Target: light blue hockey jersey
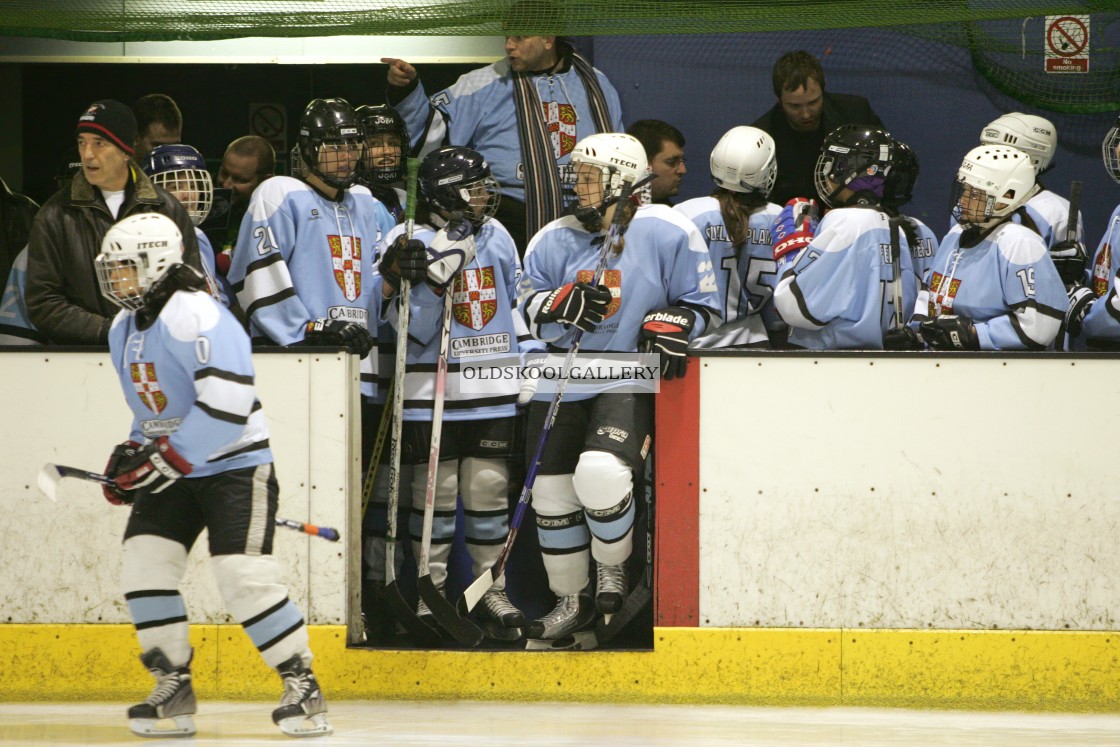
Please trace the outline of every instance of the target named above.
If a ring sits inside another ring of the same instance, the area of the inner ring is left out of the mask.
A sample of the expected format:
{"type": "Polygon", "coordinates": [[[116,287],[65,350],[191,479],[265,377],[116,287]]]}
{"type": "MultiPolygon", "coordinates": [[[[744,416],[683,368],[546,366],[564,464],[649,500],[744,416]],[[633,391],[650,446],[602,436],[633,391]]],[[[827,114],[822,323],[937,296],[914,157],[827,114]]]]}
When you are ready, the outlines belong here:
{"type": "MultiPolygon", "coordinates": [[[[377,334],[369,319],[370,299],[380,293],[375,262],[378,244],[395,224],[387,210],[367,192],[342,191],[340,201],[331,201],[307,184],[291,177],[277,176],[264,181],[253,194],[242,224],[227,276],[251,323],[252,334],[283,346],[302,342],[307,322],[321,317],[361,323],[377,334]]],[[[374,397],[376,355],[363,359],[362,395],[374,397]]]]}
{"type": "Polygon", "coordinates": [[[915,229],[918,237],[916,244],[910,246],[911,258],[915,275],[919,278],[924,278],[928,269],[932,265],[935,254],[940,242],[932,230],[922,221],[911,216],[901,215],[902,219],[910,222],[915,229]]]}
{"type": "MultiPolygon", "coordinates": [[[[488,66],[464,74],[450,87],[428,98],[421,83],[394,107],[405,120],[410,133],[423,133],[421,155],[444,144],[469,147],[477,151],[487,160],[503,194],[524,202],[524,173],[518,131],[514,84],[507,60],[503,59],[488,66]],[[429,126],[431,106],[437,110],[429,126]]],[[[570,155],[577,142],[597,132],[582,79],[572,67],[565,72],[533,76],[549,130],[562,184],[574,186],[574,175],[569,166],[570,155]]],[[[623,132],[618,94],[605,76],[596,69],[596,77],[605,98],[613,131],[623,132]]]]}
{"type": "Polygon", "coordinates": [[[163,435],[193,467],[189,479],[272,462],[267,424],[255,390],[249,338],[236,318],[220,303],[204,292],[174,292],[154,322],[145,330],[136,329],[136,312],[123,310],[114,318],[109,337],[110,353],[128,405],[134,415],[129,438],[141,444],[163,435]]]}
{"type": "Polygon", "coordinates": [[[961,227],[956,225],[942,240],[918,298],[914,318],[918,321],[942,314],[954,314],[969,317],[975,326],[982,350],[1045,349],[1054,341],[1065,313],[1067,298],[1064,286],[1041,238],[1033,231],[1010,220],[998,226],[975,246],[965,249],[960,247],[961,227]]]}
{"type": "Polygon", "coordinates": [[[27,260],[26,246],[17,256],[12,265],[0,302],[0,345],[46,345],[46,339],[30,321],[26,305],[25,295],[27,260]]]}
{"type": "MultiPolygon", "coordinates": [[[[778,280],[772,247],[771,228],[781,211],[781,207],[770,202],[750,215],[746,244],[737,253],[733,246],[717,198],[709,196],[688,200],[675,206],[676,210],[694,223],[706,241],[716,277],[718,293],[723,309],[723,327],[757,316],[763,327],[744,325],[734,340],[723,340],[718,345],[734,344],[749,345],[767,341],[767,332],[785,327],[770,301],[778,280]]],[[[706,334],[719,334],[715,329],[706,334]]]]}
{"type": "MultiPolygon", "coordinates": [[[[515,308],[521,265],[511,236],[500,222],[490,219],[476,232],[476,256],[456,277],[450,289],[452,306],[443,419],[450,421],[511,417],[515,414],[520,382],[515,378],[494,377],[483,380],[473,374],[469,383],[465,382],[462,371],[464,364],[473,368],[490,365],[505,367],[516,365],[519,352],[544,349],[544,345],[532,339],[515,308]]],[[[440,347],[444,296],[438,295],[424,282],[411,289],[405,388],[405,420],[431,420],[436,370],[440,347]]],[[[430,225],[416,226],[413,237],[429,245],[436,233],[430,225]]],[[[396,331],[398,320],[396,303],[386,305],[386,317],[396,331]]],[[[404,231],[404,225],[390,233],[389,242],[404,231]]]]}
{"type": "Polygon", "coordinates": [[[1090,288],[1097,297],[1082,324],[1081,339],[1085,341],[1094,339],[1114,345],[1120,343],[1120,299],[1117,275],[1120,268],[1120,252],[1114,251],[1113,244],[1120,240],[1120,206],[1116,207],[1111,215],[1091,263],[1090,288]]]}
{"type": "MultiPolygon", "coordinates": [[[[610,289],[613,297],[606,315],[593,332],[582,334],[580,352],[604,351],[635,352],[643,320],[648,313],[668,306],[684,306],[696,312],[696,322],[690,338],[694,339],[721,322],[721,306],[717,291],[717,282],[707,247],[695,224],[665,205],[644,205],[637,210],[625,234],[622,254],[611,252],[601,283],[610,289]]],[[[569,349],[577,329],[562,323],[536,324],[535,319],[550,291],[571,282],[591,282],[608,229],[593,234],[587,231],[574,216],[565,216],[544,226],[527,246],[524,274],[521,281],[519,306],[531,333],[557,351],[569,349]]],[[[595,395],[574,393],[564,398],[575,400],[595,395]]],[[[536,399],[547,399],[549,395],[538,393],[536,399]]]]}
{"type": "Polygon", "coordinates": [[[224,305],[229,307],[229,300],[222,285],[218,282],[213,248],[207,236],[196,226],[194,230],[198,242],[201,262],[203,270],[203,276],[206,282],[210,294],[224,305]]]}
{"type": "MultiPolygon", "coordinates": [[[[790,344],[809,349],[882,349],[883,335],[892,326],[894,314],[894,275],[888,214],[876,208],[849,207],[830,210],[822,219],[813,241],[799,252],[792,269],[780,281],[774,293],[774,305],[791,329],[789,339],[790,344]]],[[[910,248],[905,233],[899,230],[903,310],[911,310],[917,296],[919,281],[914,271],[910,248]]],[[[904,311],[903,318],[907,322],[909,314],[904,311]]]]}

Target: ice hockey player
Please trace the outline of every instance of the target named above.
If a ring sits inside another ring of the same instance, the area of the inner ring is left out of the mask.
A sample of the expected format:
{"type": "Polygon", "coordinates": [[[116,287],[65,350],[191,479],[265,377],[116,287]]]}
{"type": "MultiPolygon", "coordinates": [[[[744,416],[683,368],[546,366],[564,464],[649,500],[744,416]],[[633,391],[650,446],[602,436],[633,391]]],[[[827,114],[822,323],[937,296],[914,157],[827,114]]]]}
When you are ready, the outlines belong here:
{"type": "Polygon", "coordinates": [[[905,233],[898,231],[898,252],[893,249],[889,214],[880,207],[894,154],[892,137],[881,129],[852,124],[839,126],[826,137],[816,168],[817,193],[829,210],[821,219],[809,243],[795,253],[784,254],[784,241],[775,238],[775,254],[782,276],[774,293],[775,306],[790,329],[789,344],[810,349],[884,349],[884,336],[895,328],[895,253],[900,257],[898,277],[901,288],[903,322],[907,321],[917,295],[919,281],[914,272],[905,233]],[[791,269],[782,271],[783,263],[792,263],[791,269]]]}
{"type": "Polygon", "coordinates": [[[696,346],[713,347],[766,347],[770,331],[783,341],[787,331],[770,302],[777,281],[770,230],[781,209],[767,200],[777,174],[774,142],[770,135],[754,127],[736,126],[723,135],[710,155],[710,169],[716,188],[710,196],[691,199],[676,205],[675,209],[694,223],[706,240],[715,272],[724,323],[696,341],[696,346]]]}
{"type": "MultiPolygon", "coordinates": [[[[587,136],[572,152],[579,211],[547,224],[531,241],[527,250],[519,306],[533,335],[557,351],[568,350],[578,329],[583,331],[580,350],[660,353],[662,378],[673,379],[686,374],[688,343],[720,320],[720,303],[707,245],[693,223],[666,205],[640,205],[637,193],[624,203],[619,201],[625,187],[646,177],[648,170],[644,149],[635,138],[618,132],[587,136]],[[597,285],[591,282],[604,247],[608,253],[606,271],[597,285]],[[624,239],[605,248],[617,212],[624,239]]],[[[626,563],[631,553],[635,506],[633,494],[652,442],[653,394],[644,393],[574,393],[565,394],[546,444],[532,495],[544,564],[552,591],[558,598],[555,609],[527,625],[527,636],[536,639],[564,639],[593,622],[595,612],[612,615],[620,610],[628,592],[626,563]],[[589,594],[589,559],[596,560],[596,601],[593,609],[589,594]]],[[[538,390],[529,407],[526,444],[537,444],[552,396],[538,390]]]]}
{"type": "MultiPolygon", "coordinates": [[[[468,382],[463,377],[463,367],[501,360],[516,361],[520,350],[529,343],[528,330],[514,310],[521,267],[513,239],[494,217],[501,197],[486,161],[474,149],[447,146],[427,154],[420,167],[419,182],[422,196],[412,242],[427,246],[427,269],[411,291],[405,388],[404,437],[407,452],[415,455],[412,478],[412,516],[410,529],[415,556],[420,557],[429,450],[434,426],[442,428],[428,569],[435,586],[442,590],[455,531],[457,496],[462,496],[466,547],[472,561],[472,576],[480,576],[494,565],[508,534],[508,479],[519,385],[518,378],[468,382]],[[445,304],[450,304],[447,353],[448,378],[443,392],[434,391],[434,374],[440,354],[445,304]],[[432,397],[444,397],[442,424],[433,422],[432,397]]],[[[525,617],[508,599],[503,574],[477,607],[491,637],[516,641],[525,617]]],[[[380,270],[386,286],[400,286],[392,265],[405,243],[405,226],[398,226],[389,236],[390,249],[382,259],[380,270]]],[[[421,598],[417,615],[434,625],[429,608],[421,598]]],[[[396,305],[387,306],[389,321],[397,325],[396,305]]]]}
{"type": "Polygon", "coordinates": [[[385,206],[397,223],[403,222],[406,193],[403,188],[406,171],[406,162],[411,148],[409,135],[404,120],[393,108],[386,105],[362,105],[356,111],[365,128],[366,142],[358,178],[359,184],[368,188],[375,198],[385,206]]]}
{"type": "Polygon", "coordinates": [[[968,151],[957,174],[952,195],[957,224],[942,240],[918,300],[914,320],[925,343],[934,350],[973,350],[1046,349],[1056,338],[1068,304],[1065,289],[1039,233],[1012,219],[1036,190],[1034,167],[1025,152],[1006,146],[983,145],[968,151]]]}
{"type": "Polygon", "coordinates": [[[128,439],[114,448],[105,472],[116,484],[102,487],[108,502],[132,505],[123,543],[122,586],[141,649],[141,661],[157,680],[150,696],[128,710],[131,731],[143,737],[192,736],[196,706],[192,687],[186,606],[179,590],[190,550],[203,529],[207,530],[213,573],[229,614],[239,621],[266,663],[277,670],[286,689],[272,720],[289,736],[314,736],[332,733],[319,685],[312,671],[307,629],[301,612],[289,598],[272,546],[278,491],[265,417],[255,392],[249,340],[238,320],[207,293],[204,278],[182,262],[182,236],[174,222],[160,214],[129,215],[108,230],[94,264],[102,294],[121,307],[109,331],[110,352],[133,419],[128,439]]]}
{"type": "MultiPolygon", "coordinates": [[[[1079,212],[1075,239],[1067,239],[1070,201],[1045,187],[1040,177],[1054,166],[1053,159],[1057,146],[1057,132],[1052,122],[1040,116],[1016,112],[1011,112],[997,118],[983,128],[980,138],[980,144],[1011,146],[1027,154],[1035,171],[1038,189],[1023,206],[1022,214],[1028,216],[1047,246],[1057,270],[1068,287],[1075,283],[1083,283],[1087,260],[1083,239],[1083,223],[1079,212]]],[[[1016,222],[1021,222],[1023,217],[1015,217],[1016,222]]]]}

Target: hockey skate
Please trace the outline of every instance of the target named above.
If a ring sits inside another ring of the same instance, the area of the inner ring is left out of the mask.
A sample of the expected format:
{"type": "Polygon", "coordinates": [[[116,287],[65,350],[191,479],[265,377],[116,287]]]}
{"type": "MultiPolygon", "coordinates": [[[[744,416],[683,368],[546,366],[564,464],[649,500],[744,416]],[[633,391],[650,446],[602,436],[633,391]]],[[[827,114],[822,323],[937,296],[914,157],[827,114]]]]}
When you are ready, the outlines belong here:
{"type": "Polygon", "coordinates": [[[521,638],[521,629],[525,624],[524,614],[510,601],[505,591],[493,589],[485,594],[480,601],[479,614],[486,636],[494,640],[507,641],[515,641],[521,638]]]}
{"type": "Polygon", "coordinates": [[[330,735],[334,730],[326,717],[327,708],[315,676],[303,662],[298,653],[278,666],[277,670],[283,680],[285,691],[278,708],[273,711],[272,718],[284,734],[294,737],[309,737],[330,735]]]}
{"type": "Polygon", "coordinates": [[[173,667],[159,648],[154,648],[140,656],[142,663],[156,679],[156,686],[145,701],[128,709],[129,729],[138,737],[192,737],[196,732],[193,716],[197,709],[191,681],[190,662],[180,667],[173,667]],[[163,719],[172,719],[174,726],[170,728],[159,728],[159,722],[163,719]]]}
{"type": "Polygon", "coordinates": [[[596,647],[594,632],[585,630],[593,621],[595,613],[589,597],[583,592],[560,597],[555,608],[545,616],[529,623],[526,629],[527,642],[526,650],[550,649],[555,650],[589,648],[596,647]]]}
{"type": "Polygon", "coordinates": [[[618,612],[622,607],[627,595],[627,576],[625,564],[611,565],[597,563],[596,604],[597,611],[607,617],[609,623],[609,616],[618,612]]]}

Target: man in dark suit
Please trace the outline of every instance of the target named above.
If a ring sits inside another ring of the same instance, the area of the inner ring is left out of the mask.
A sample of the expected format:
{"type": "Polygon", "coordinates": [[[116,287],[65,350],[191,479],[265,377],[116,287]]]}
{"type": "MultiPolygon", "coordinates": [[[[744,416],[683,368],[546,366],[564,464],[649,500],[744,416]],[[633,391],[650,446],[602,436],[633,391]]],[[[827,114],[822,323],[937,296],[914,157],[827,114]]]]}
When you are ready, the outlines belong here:
{"type": "Polygon", "coordinates": [[[785,53],[775,63],[772,75],[773,87],[778,103],[752,125],[771,134],[776,144],[777,178],[768,198],[771,202],[782,205],[795,196],[817,198],[814,182],[815,165],[826,135],[840,125],[852,123],[885,128],[867,100],[861,96],[825,92],[825,77],[820,61],[804,50],[785,53]]]}

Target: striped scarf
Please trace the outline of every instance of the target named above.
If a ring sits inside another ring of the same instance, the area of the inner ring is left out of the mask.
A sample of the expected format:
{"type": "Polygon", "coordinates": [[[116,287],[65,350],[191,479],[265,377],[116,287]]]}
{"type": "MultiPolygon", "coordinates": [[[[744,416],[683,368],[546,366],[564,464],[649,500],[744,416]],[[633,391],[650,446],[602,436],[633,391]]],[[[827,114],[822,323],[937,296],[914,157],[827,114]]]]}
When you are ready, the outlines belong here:
{"type": "MultiPolygon", "coordinates": [[[[532,237],[543,225],[560,216],[563,208],[561,186],[555,155],[535,82],[536,74],[512,72],[518,123],[518,135],[523,161],[526,210],[526,240],[532,237]]],[[[597,133],[612,131],[611,120],[606,101],[591,64],[573,49],[570,53],[571,64],[584,85],[597,133]]]]}

